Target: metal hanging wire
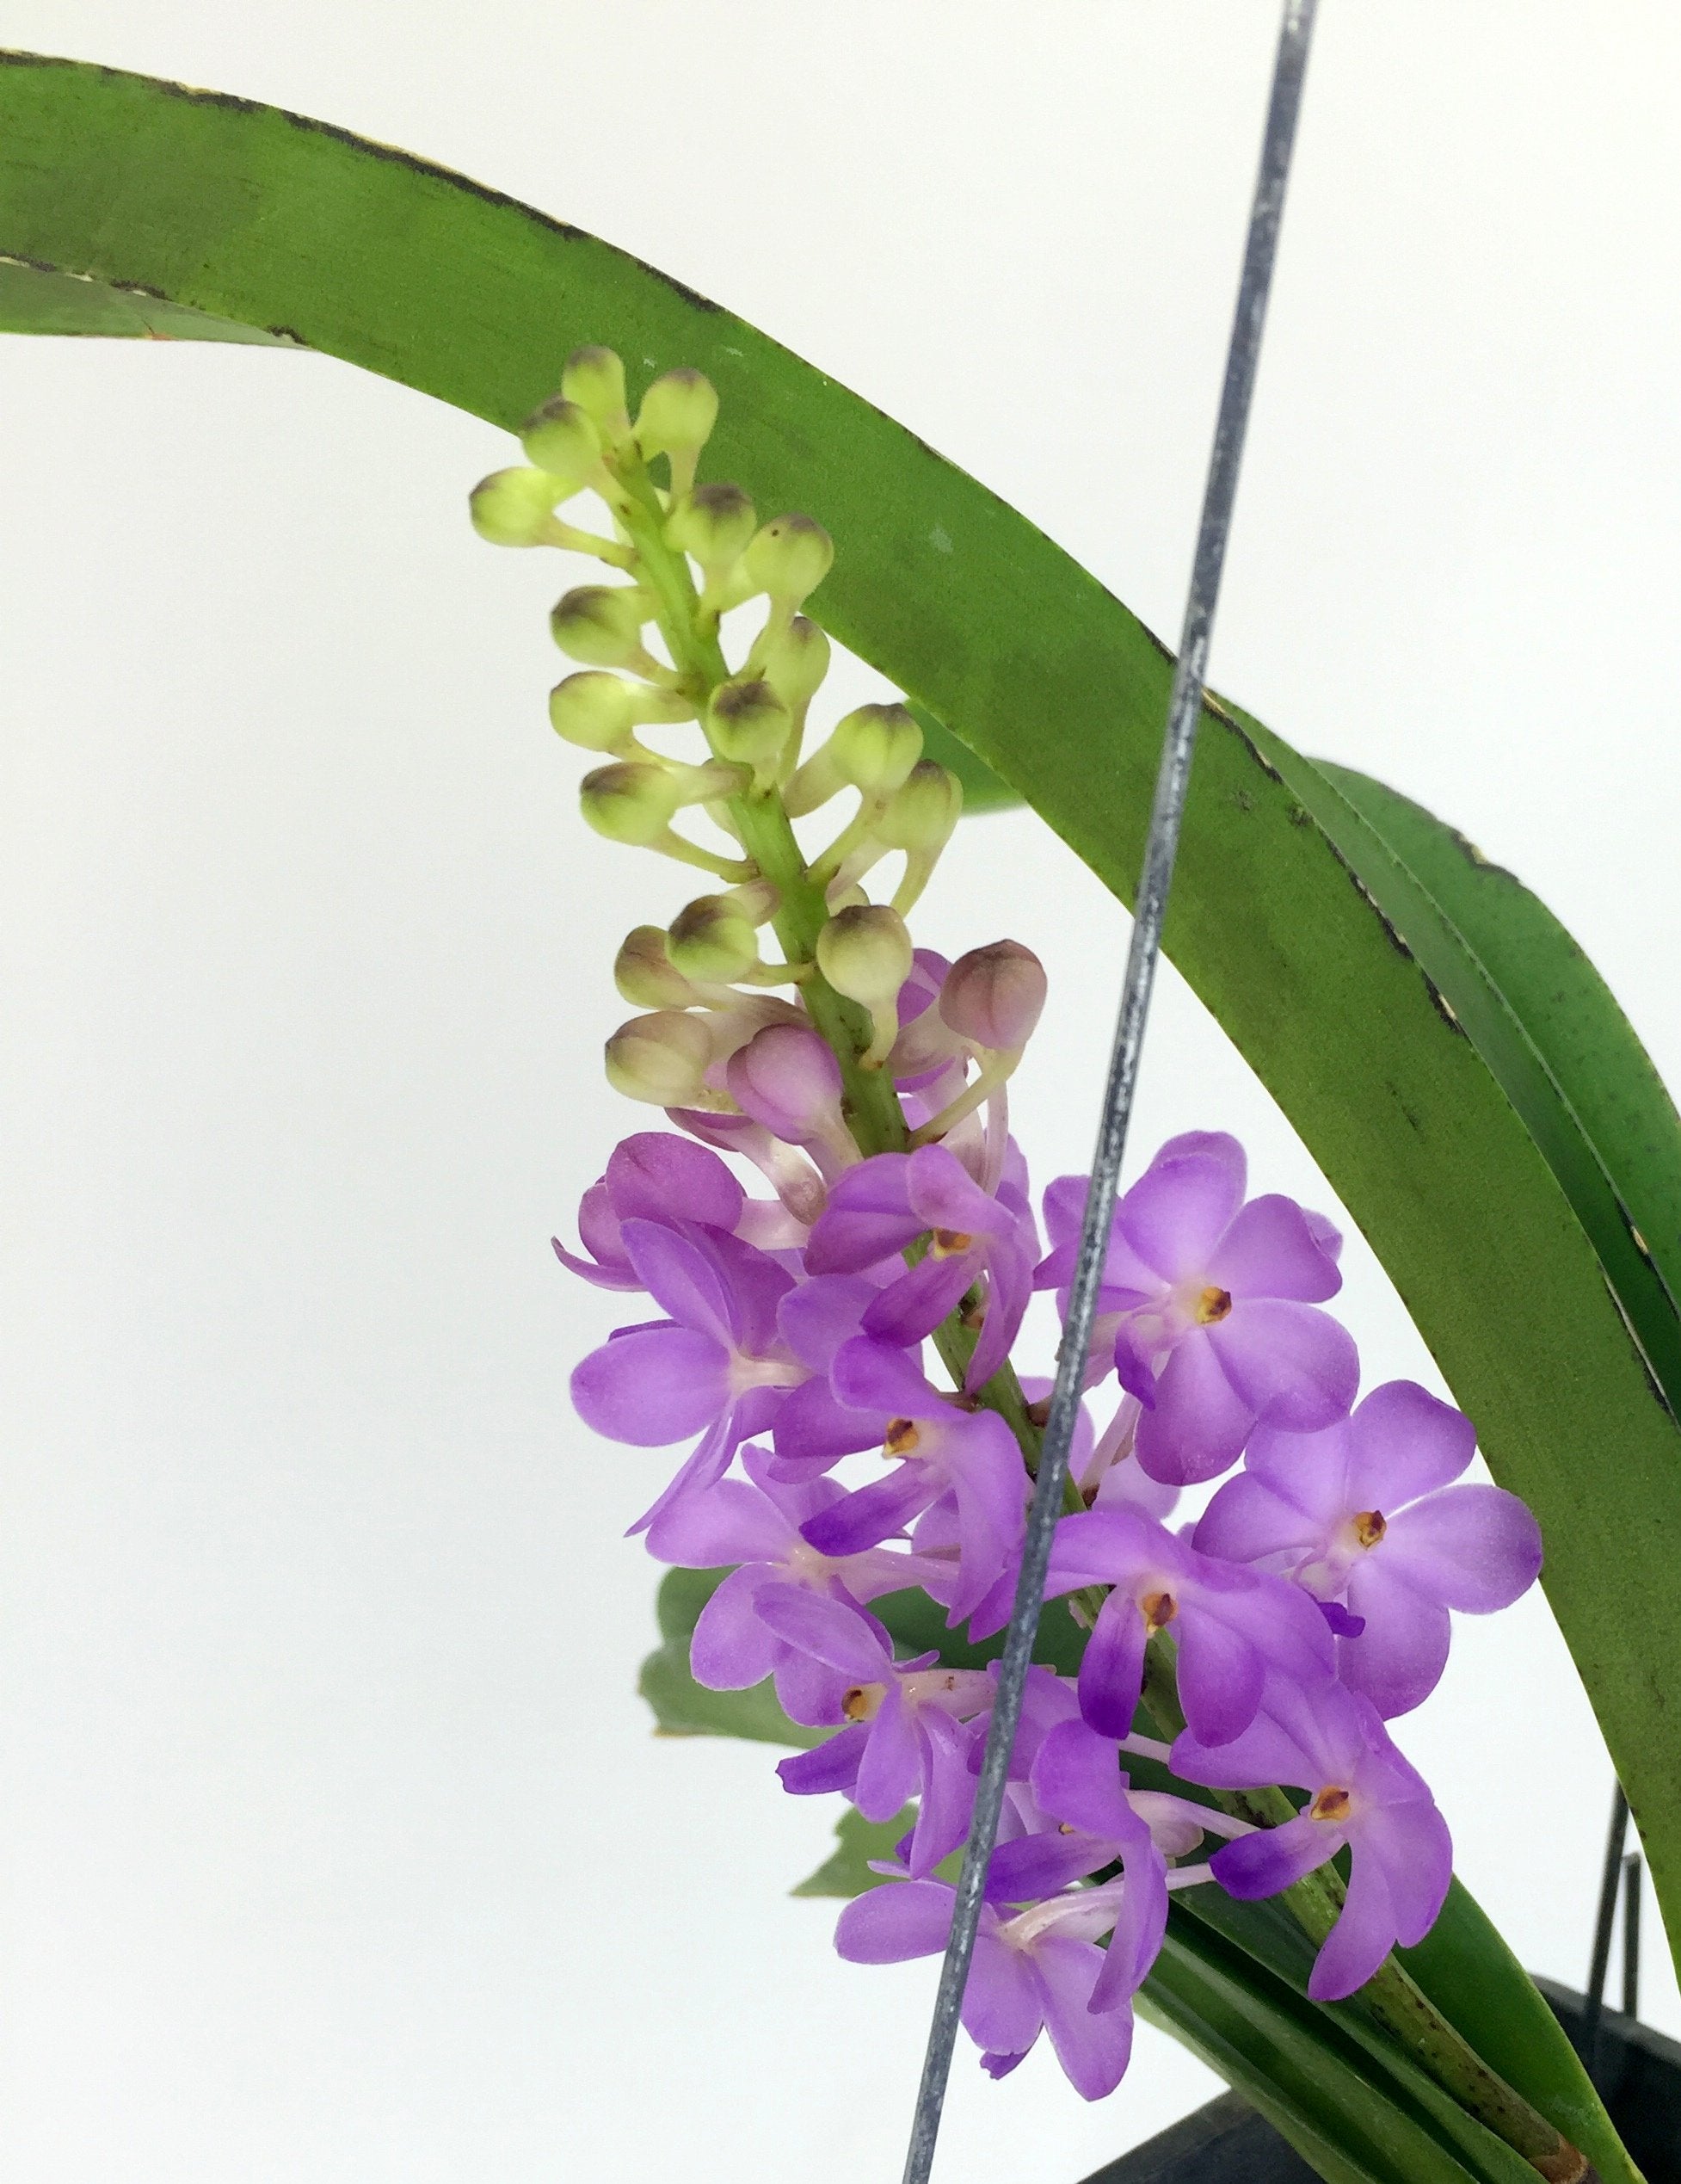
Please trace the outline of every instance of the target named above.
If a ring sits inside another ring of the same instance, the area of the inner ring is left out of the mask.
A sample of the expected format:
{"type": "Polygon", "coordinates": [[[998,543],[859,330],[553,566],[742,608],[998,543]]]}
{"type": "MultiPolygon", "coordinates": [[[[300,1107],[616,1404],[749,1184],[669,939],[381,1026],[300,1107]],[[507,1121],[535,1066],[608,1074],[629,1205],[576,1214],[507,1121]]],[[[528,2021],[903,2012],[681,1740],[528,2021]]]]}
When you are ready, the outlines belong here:
{"type": "Polygon", "coordinates": [[[927,2184],[1073,1439],[1202,704],[1210,633],[1227,545],[1317,0],[1285,0],[1258,176],[1136,910],[1133,931],[1067,1318],[969,1835],[964,1848],[904,2170],[904,2184],[927,2184]]]}

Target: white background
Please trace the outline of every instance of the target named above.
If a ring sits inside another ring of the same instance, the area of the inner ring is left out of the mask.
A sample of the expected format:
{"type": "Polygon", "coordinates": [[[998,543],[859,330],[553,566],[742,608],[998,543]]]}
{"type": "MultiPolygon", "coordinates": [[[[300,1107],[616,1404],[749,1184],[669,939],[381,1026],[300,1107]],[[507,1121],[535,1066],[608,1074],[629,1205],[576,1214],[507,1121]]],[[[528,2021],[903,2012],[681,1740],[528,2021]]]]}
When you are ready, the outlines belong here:
{"type": "MultiPolygon", "coordinates": [[[[627,1118],[597,1080],[617,937],[690,891],[576,822],[576,762],[544,724],[555,565],[477,543],[462,497],[509,445],[473,421],[322,358],[231,349],[0,342],[5,810],[1,873],[8,1441],[0,1508],[0,2107],[15,2184],[409,2184],[897,2175],[933,1967],[865,1972],[829,1954],[831,1909],[784,1894],[823,1854],[830,1816],[780,1795],[765,1749],[655,1742],[632,1687],[651,1632],[652,1570],[622,1534],[664,1459],[591,1446],[567,1410],[567,1369],[610,1322],[547,1252],[627,1118]]],[[[1215,680],[1305,747],[1370,769],[1427,801],[1536,886],[1591,950],[1674,1080],[1681,437],[1676,424],[1678,26],[1659,6],[1325,3],[1214,662],[1215,680]]],[[[271,100],[432,156],[621,244],[730,305],[896,414],[1044,524],[1161,631],[1177,627],[1276,18],[1270,0],[1004,4],[311,0],[249,10],[214,0],[5,0],[0,38],[271,100]]],[[[1404,1737],[1438,1786],[1467,1876],[1536,1969],[1580,1981],[1610,1774],[1567,1657],[1540,1600],[1463,1634],[1444,1688],[1404,1737]]],[[[1019,1124],[1041,1178],[1084,1162],[1124,938],[1119,912],[1034,821],[966,826],[918,925],[951,952],[1008,929],[1044,953],[1055,1000],[1019,1085],[1019,1124]]],[[[960,2055],[939,2174],[974,2184],[1068,2184],[1212,2089],[1171,2042],[1147,2034],[1123,2091],[1087,2110],[1042,2056],[997,2088],[960,2055]]],[[[1194,1125],[1241,1129],[1263,1186],[1328,1196],[1247,1070],[1171,976],[1158,1003],[1136,1145],[1194,1125]]],[[[1431,1368],[1358,1242],[1345,1298],[1373,1378],[1431,1368]]],[[[1646,1958],[1649,2014],[1681,2031],[1657,1932],[1646,1958]]]]}

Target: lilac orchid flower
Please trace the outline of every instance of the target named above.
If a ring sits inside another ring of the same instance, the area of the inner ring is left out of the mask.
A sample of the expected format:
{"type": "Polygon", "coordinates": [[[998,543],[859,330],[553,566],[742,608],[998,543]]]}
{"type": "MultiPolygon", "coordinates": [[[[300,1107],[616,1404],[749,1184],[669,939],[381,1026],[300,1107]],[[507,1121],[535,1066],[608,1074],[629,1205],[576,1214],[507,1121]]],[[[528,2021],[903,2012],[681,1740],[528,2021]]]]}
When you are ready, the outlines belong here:
{"type": "Polygon", "coordinates": [[[1418,1944],[1433,1924],[1452,1879],[1451,1837],[1424,1780],[1395,1746],[1370,1701],[1336,1685],[1310,1694],[1279,1681],[1248,1731],[1218,1748],[1199,1743],[1187,1731],[1173,1746],[1174,1771],[1211,1787],[1241,1788],[1281,1782],[1308,1790],[1310,1801],[1295,1819],[1223,1846],[1210,1861],[1215,1878],[1239,1901],[1277,1894],[1349,1846],[1352,1865],[1345,1908],[1320,1952],[1308,1988],[1314,2000],[1342,2000],[1371,1978],[1394,1946],[1418,1944]]]}
{"type": "Polygon", "coordinates": [[[715,1153],[668,1132],[636,1132],[621,1142],[610,1157],[605,1175],[582,1195],[577,1222],[585,1256],[574,1254],[553,1238],[551,1245],[563,1265],[595,1286],[619,1291],[637,1291],[645,1286],[633,1267],[622,1241],[622,1224],[629,1218],[694,1222],[733,1233],[747,1204],[741,1185],[715,1153]]]}
{"type": "Polygon", "coordinates": [[[1187,1721],[1209,1746],[1229,1743],[1253,1721],[1270,1675],[1316,1686],[1329,1684],[1334,1667],[1331,1633],[1313,1601],[1283,1581],[1206,1556],[1135,1508],[1099,1508],[1062,1519],[1052,1545],[1046,1595],[1096,1585],[1112,1587],[1098,1614],[1078,1672],[1084,1718],[1102,1735],[1120,1738],[1130,1733],[1142,1688],[1145,1648],[1152,1634],[1171,1627],[1176,1640],[1179,1693],[1187,1721]]]}
{"type": "MultiPolygon", "coordinates": [[[[901,1466],[894,1475],[857,1490],[809,1521],[803,1529],[808,1542],[827,1554],[851,1554],[892,1537],[938,1501],[951,1496],[959,1560],[948,1607],[954,1625],[970,1616],[1019,1554],[1029,1484],[1014,1437],[1001,1418],[989,1410],[966,1410],[933,1388],[908,1355],[887,1343],[860,1335],[840,1346],[830,1367],[830,1385],[840,1404],[870,1419],[871,1435],[901,1466]]],[[[778,1434],[779,1455],[787,1436],[778,1434]]]]}
{"type": "Polygon", "coordinates": [[[1535,1517],[1518,1497],[1490,1484],[1455,1484],[1475,1453],[1475,1430],[1467,1417],[1413,1383],[1397,1380],[1374,1389],[1349,1418],[1311,1435],[1260,1427],[1248,1446],[1243,1472],[1221,1487],[1195,1529],[1194,1544],[1204,1552],[1272,1570],[1296,1582],[1322,1603],[1347,1611],[1337,1644],[1339,1679],[1389,1718],[1417,1707],[1438,1682],[1450,1650],[1450,1609],[1484,1614],[1507,1607],[1531,1585],[1542,1565],[1542,1541],[1535,1517]]]}
{"type": "Polygon", "coordinates": [[[773,1677],[779,1703],[791,1719],[810,1726],[837,1721],[835,1672],[778,1634],[760,1612],[764,1601],[779,1590],[810,1591],[853,1607],[920,1582],[920,1558],[877,1546],[843,1558],[824,1556],[804,1541],[799,1526],[843,1495],[841,1487],[822,1476],[798,1484],[779,1480],[766,1452],[748,1448],[742,1459],[747,1479],[725,1478],[678,1503],[659,1526],[661,1558],[685,1567],[706,1570],[734,1565],[702,1610],[692,1634],[690,1667],[697,1683],[713,1690],[743,1690],[773,1677]]]}
{"type": "Polygon", "coordinates": [[[662,1447],[699,1433],[703,1437],[666,1490],[631,1529],[649,1530],[682,1499],[721,1478],[741,1441],[769,1428],[783,1395],[807,1377],[807,1371],[784,1345],[776,1329],[777,1307],[793,1285],[791,1276],[767,1255],[716,1229],[630,1218],[619,1231],[628,1261],[640,1282],[671,1317],[620,1330],[577,1366],[571,1379],[572,1402],[585,1422],[610,1439],[640,1447],[662,1447]]]}
{"type": "MultiPolygon", "coordinates": [[[[1118,1205],[1099,1307],[1114,1334],[1114,1360],[1123,1385],[1144,1406],[1135,1443],[1140,1464],[1155,1478],[1185,1484],[1215,1477],[1235,1463],[1258,1421],[1307,1431],[1326,1427],[1350,1409],[1358,1385],[1358,1356],[1351,1336],[1316,1305],[1338,1292],[1339,1236],[1329,1223],[1278,1194],[1244,1202],[1247,1164],[1238,1141],[1220,1132],[1191,1132],[1170,1140],[1118,1205]]],[[[1062,1178],[1046,1193],[1044,1214],[1053,1248],[1035,1274],[1038,1286],[1063,1292],[1064,1307],[1087,1187],[1084,1178],[1062,1178]]]]}
{"type": "Polygon", "coordinates": [[[1007,1179],[991,1194],[981,1188],[948,1146],[931,1144],[910,1154],[881,1153],[836,1179],[807,1246],[806,1264],[811,1274],[858,1274],[898,1259],[919,1237],[930,1237],[929,1250],[916,1265],[897,1270],[865,1314],[862,1331],[902,1346],[924,1339],[957,1308],[971,1286],[985,1281],[985,1315],[965,1379],[969,1389],[979,1388],[1005,1362],[1031,1295],[1038,1240],[1025,1194],[1007,1179]]]}
{"type": "Polygon", "coordinates": [[[976,1786],[968,1761],[972,1734],[963,1724],[990,1703],[991,1686],[984,1672],[945,1668],[932,1652],[903,1663],[895,1661],[890,1638],[875,1618],[834,1600],[782,1587],[760,1600],[758,1613],[778,1635],[836,1675],[837,1710],[830,1718],[846,1724],[828,1743],[780,1762],[777,1770],[787,1791],[802,1796],[840,1790],[868,1820],[893,1820],[913,1798],[920,1801],[906,1860],[912,1874],[924,1875],[961,1842],[968,1827],[976,1786]]]}
{"type": "MultiPolygon", "coordinates": [[[[1014,2068],[1047,2030],[1064,2072],[1084,2099],[1101,2099],[1117,2087],[1130,2059],[1133,2027],[1130,1997],[1148,1968],[1141,1942],[1121,1929],[1129,1918],[1130,1883],[1124,1879],[1053,1895],[1012,1911],[1030,1877],[1012,1877],[1013,1854],[1034,1850],[1040,1838],[1001,1847],[992,1860],[961,2017],[990,2076],[999,2078],[1014,2068]],[[1111,1991],[1099,2006],[1095,1990],[1107,1972],[1111,1991]],[[1108,1951],[1096,1945],[1105,1932],[1113,1934],[1108,1951]]],[[[836,1927],[836,1951],[849,1961],[871,1964],[903,1961],[944,1952],[950,1929],[956,1891],[939,1881],[912,1879],[874,1888],[846,1907],[836,1927]]]]}

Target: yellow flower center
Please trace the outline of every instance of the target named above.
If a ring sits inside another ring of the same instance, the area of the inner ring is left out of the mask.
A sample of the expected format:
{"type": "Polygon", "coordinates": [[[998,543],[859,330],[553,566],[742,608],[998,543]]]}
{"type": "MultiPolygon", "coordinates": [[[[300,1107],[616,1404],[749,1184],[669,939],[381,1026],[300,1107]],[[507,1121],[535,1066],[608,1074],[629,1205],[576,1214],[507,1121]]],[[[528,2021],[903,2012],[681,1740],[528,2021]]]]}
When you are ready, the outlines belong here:
{"type": "Polygon", "coordinates": [[[1198,1325],[1210,1325],[1222,1321],[1230,1311],[1232,1302],[1230,1293],[1223,1288],[1210,1285],[1203,1289],[1197,1301],[1194,1313],[1198,1325]]]}
{"type": "Polygon", "coordinates": [[[973,1243],[972,1234],[952,1230],[936,1229],[932,1231],[932,1254],[937,1259],[956,1255],[970,1249],[973,1243]]]}
{"type": "Polygon", "coordinates": [[[1352,1521],[1354,1535],[1361,1549],[1370,1549],[1382,1540],[1387,1530],[1385,1517],[1377,1510],[1370,1510],[1354,1515],[1352,1521]]]}
{"type": "Polygon", "coordinates": [[[879,1684],[852,1687],[843,1696],[842,1711],[848,1722],[858,1723],[872,1719],[879,1708],[884,1688],[879,1684]]]}
{"type": "Polygon", "coordinates": [[[1144,1595],[1140,1598],[1139,1606],[1149,1632],[1153,1634],[1162,1629],[1175,1618],[1178,1613],[1178,1604],[1172,1593],[1165,1589],[1144,1595]]]}
{"type": "Polygon", "coordinates": [[[1318,1792],[1308,1810],[1309,1817],[1315,1821],[1335,1823],[1346,1820],[1352,1803],[1351,1792],[1346,1787],[1328,1785],[1318,1792]]]}
{"type": "Polygon", "coordinates": [[[919,1446],[921,1436],[916,1422],[907,1417],[898,1417],[889,1422],[883,1450],[888,1457],[902,1457],[914,1453],[919,1446]]]}

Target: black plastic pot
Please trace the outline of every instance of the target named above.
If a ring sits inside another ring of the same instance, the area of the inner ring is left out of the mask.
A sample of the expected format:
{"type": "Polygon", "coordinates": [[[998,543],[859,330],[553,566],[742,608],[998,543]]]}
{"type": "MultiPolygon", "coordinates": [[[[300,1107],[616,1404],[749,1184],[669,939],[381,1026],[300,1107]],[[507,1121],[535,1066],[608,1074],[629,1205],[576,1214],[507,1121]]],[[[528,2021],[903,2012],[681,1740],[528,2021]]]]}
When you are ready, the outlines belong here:
{"type": "MultiPolygon", "coordinates": [[[[1226,2095],[1085,2180],[1085,2184],[1315,2184],[1315,2173],[1279,2135],[1236,2095],[1226,2095]]],[[[1681,2045],[1609,2009],[1601,2017],[1598,2079],[1602,2096],[1632,2156],[1650,2184],[1681,2184],[1681,2045]]],[[[1583,1998],[1542,1980],[1537,1983],[1579,2048],[1583,1998]]]]}

